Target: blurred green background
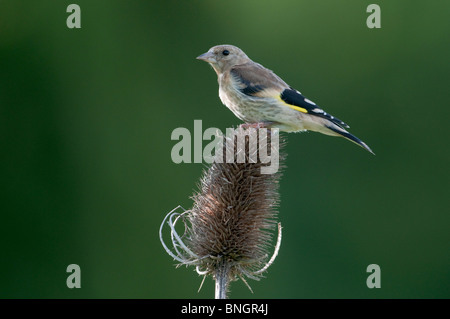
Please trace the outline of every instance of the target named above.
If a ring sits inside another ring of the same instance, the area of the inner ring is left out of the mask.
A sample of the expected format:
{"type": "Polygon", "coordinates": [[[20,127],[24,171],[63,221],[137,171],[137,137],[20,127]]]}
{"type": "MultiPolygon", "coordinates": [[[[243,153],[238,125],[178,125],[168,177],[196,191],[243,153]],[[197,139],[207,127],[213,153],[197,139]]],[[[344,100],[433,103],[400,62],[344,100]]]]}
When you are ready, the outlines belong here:
{"type": "Polygon", "coordinates": [[[213,298],[213,280],[207,279],[201,291],[196,293],[202,279],[190,268],[178,268],[159,243],[158,230],[164,215],[179,204],[189,209],[204,164],[174,164],[171,160],[171,131],[180,126],[192,130],[194,118],[203,120],[203,126],[224,129],[241,123],[218,99],[218,87],[213,69],[194,58],[216,44],[233,44],[242,48],[251,58],[271,69],[330,113],[351,124],[351,131],[374,149],[376,157],[345,140],[312,133],[287,135],[287,168],[281,181],[281,203],[279,219],[284,227],[283,241],[278,258],[260,282],[250,281],[254,295],[240,281],[232,283],[230,298],[450,298],[449,167],[450,1],[375,1],[381,8],[381,30],[366,27],[368,1],[255,1],[158,1],[116,0],[38,1],[0,0],[0,137],[1,217],[0,298],[213,298]],[[81,289],[66,288],[66,266],[73,263],[81,266],[81,289]],[[381,266],[381,289],[366,288],[366,267],[373,263],[381,266]],[[81,6],[81,29],[66,28],[67,6],[74,2],[81,6]]]}

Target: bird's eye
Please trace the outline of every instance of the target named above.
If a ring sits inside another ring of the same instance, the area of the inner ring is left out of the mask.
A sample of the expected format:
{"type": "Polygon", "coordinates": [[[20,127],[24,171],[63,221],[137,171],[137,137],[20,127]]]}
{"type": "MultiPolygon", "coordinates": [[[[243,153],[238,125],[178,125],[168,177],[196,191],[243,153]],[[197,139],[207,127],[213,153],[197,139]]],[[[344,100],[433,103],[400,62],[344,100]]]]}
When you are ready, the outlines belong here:
{"type": "Polygon", "coordinates": [[[222,53],[225,57],[226,56],[230,54],[231,53],[227,50],[223,50],[222,53]]]}

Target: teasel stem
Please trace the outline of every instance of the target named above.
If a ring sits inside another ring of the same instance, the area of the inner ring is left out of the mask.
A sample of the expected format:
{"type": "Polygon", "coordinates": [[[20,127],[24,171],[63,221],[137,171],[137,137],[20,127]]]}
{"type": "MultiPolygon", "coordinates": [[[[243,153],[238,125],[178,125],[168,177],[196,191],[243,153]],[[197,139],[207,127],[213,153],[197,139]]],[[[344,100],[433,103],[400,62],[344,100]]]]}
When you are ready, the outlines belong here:
{"type": "Polygon", "coordinates": [[[227,298],[227,294],[229,283],[229,276],[230,266],[228,262],[223,261],[216,266],[216,271],[214,275],[215,281],[215,299],[225,299],[227,298]]]}

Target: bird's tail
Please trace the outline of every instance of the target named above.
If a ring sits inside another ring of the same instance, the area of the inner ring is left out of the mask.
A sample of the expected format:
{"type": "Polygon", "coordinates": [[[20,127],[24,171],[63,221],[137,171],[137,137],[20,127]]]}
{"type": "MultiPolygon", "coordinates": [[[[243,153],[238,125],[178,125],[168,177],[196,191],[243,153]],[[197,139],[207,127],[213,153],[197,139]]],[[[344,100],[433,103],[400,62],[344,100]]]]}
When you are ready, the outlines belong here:
{"type": "Polygon", "coordinates": [[[345,130],[337,126],[333,125],[334,126],[328,125],[326,127],[338,135],[343,137],[352,142],[353,142],[358,145],[365,149],[374,155],[376,155],[375,154],[368,145],[355,136],[351,134],[345,130]]]}

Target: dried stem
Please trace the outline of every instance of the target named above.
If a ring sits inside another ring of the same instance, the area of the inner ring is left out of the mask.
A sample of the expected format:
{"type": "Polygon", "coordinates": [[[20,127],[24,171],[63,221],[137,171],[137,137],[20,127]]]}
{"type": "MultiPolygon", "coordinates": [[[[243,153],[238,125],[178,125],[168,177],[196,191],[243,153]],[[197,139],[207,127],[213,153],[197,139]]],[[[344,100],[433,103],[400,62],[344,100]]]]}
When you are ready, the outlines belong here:
{"type": "Polygon", "coordinates": [[[225,261],[223,261],[217,265],[216,271],[214,275],[215,281],[215,299],[225,299],[227,298],[227,294],[229,282],[229,277],[230,267],[229,263],[224,260],[225,261]]]}

